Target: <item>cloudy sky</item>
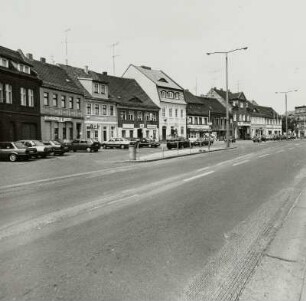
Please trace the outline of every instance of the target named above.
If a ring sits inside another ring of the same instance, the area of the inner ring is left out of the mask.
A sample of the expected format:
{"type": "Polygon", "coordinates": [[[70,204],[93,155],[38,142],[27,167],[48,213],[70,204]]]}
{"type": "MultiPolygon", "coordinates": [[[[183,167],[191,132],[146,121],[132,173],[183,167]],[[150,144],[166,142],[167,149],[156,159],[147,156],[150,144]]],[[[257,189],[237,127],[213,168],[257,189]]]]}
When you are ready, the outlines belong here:
{"type": "Polygon", "coordinates": [[[288,110],[293,110],[294,106],[306,104],[306,91],[304,87],[306,76],[306,39],[305,35],[306,21],[305,15],[306,5],[305,0],[144,0],[89,0],[85,1],[71,0],[0,0],[0,45],[13,49],[21,49],[26,53],[33,53],[35,58],[45,57],[48,62],[65,63],[65,33],[67,29],[69,64],[80,67],[87,65],[93,70],[113,73],[111,44],[119,42],[115,48],[116,54],[116,75],[121,76],[129,64],[144,65],[163,70],[182,86],[199,95],[207,93],[211,87],[225,88],[225,55],[206,56],[206,52],[225,51],[241,47],[248,46],[248,50],[232,53],[229,57],[229,87],[232,92],[243,91],[250,100],[255,100],[260,104],[274,107],[280,114],[285,111],[284,96],[274,92],[296,89],[300,91],[288,94],[288,110]]]}

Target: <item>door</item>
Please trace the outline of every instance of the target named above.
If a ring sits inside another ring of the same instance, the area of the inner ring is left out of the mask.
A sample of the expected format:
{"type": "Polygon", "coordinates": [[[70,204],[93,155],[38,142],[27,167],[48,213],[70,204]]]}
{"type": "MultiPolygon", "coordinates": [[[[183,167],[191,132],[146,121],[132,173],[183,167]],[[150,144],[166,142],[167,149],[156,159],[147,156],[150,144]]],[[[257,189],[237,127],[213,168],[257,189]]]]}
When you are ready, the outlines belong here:
{"type": "Polygon", "coordinates": [[[166,140],[166,126],[163,126],[162,129],[162,140],[166,140]]]}
{"type": "Polygon", "coordinates": [[[137,138],[143,139],[141,138],[143,138],[143,134],[142,129],[138,129],[137,132],[137,138]]]}

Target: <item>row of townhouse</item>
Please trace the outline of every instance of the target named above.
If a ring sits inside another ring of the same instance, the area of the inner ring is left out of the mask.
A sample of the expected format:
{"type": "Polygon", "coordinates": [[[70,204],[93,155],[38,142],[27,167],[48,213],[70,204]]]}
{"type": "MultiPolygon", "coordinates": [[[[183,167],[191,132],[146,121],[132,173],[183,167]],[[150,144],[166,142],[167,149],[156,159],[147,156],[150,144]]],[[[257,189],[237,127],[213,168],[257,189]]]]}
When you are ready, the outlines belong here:
{"type": "MultiPolygon", "coordinates": [[[[144,137],[160,140],[165,140],[170,136],[178,136],[198,138],[211,131],[219,138],[225,137],[226,127],[225,92],[215,88],[210,90],[207,96],[196,96],[184,89],[164,72],[160,70],[155,70],[147,66],[141,66],[129,65],[122,77],[109,76],[106,72],[99,73],[89,70],[87,66],[80,68],[67,65],[48,64],[45,59],[35,60],[31,54],[24,55],[21,51],[14,51],[0,46],[0,140],[14,140],[23,138],[72,140],[78,138],[94,138],[100,141],[105,141],[112,137],[144,137]]],[[[278,116],[272,108],[259,106],[247,100],[242,93],[230,93],[230,125],[231,135],[239,138],[246,139],[258,134],[275,134],[281,131],[281,122],[278,116]]]]}

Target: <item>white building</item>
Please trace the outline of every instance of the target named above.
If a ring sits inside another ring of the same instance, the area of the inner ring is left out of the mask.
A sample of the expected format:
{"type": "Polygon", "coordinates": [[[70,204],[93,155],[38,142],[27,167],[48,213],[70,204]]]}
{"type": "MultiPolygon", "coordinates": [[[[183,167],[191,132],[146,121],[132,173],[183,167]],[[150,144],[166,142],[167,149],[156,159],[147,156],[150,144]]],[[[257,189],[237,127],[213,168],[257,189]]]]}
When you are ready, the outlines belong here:
{"type": "Polygon", "coordinates": [[[186,103],[184,97],[184,89],[161,70],[154,70],[149,67],[130,65],[124,73],[123,77],[135,79],[142,88],[153,101],[160,109],[159,114],[159,140],[166,140],[167,137],[172,136],[181,136],[186,137],[186,103]]]}

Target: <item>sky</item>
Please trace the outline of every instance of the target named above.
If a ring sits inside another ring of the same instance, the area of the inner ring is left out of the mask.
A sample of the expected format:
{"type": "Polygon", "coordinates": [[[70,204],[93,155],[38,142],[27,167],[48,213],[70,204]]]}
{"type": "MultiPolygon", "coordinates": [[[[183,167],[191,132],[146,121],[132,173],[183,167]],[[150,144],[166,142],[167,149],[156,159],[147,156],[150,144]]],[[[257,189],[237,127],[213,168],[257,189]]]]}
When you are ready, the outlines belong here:
{"type": "Polygon", "coordinates": [[[229,54],[229,89],[233,92],[243,91],[247,98],[265,106],[271,106],[279,113],[285,113],[285,96],[274,92],[279,91],[299,90],[288,94],[288,111],[294,110],[295,106],[306,105],[306,91],[304,87],[306,76],[306,40],[305,36],[306,20],[305,16],[306,1],[302,0],[156,0],[89,0],[85,1],[71,0],[0,0],[0,45],[14,50],[20,49],[25,53],[32,53],[35,59],[45,57],[49,63],[66,63],[66,45],[65,41],[67,37],[68,64],[79,67],[88,65],[91,70],[113,74],[113,50],[115,51],[115,76],[121,76],[130,64],[145,65],[165,72],[184,88],[197,95],[206,94],[213,87],[225,89],[225,54],[206,55],[207,52],[226,51],[247,46],[247,51],[239,51],[229,54]]]}

